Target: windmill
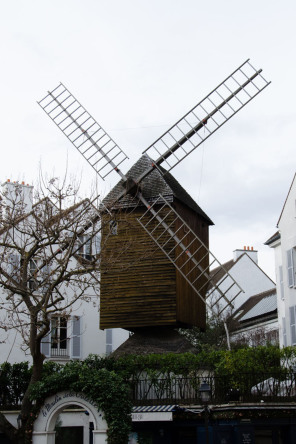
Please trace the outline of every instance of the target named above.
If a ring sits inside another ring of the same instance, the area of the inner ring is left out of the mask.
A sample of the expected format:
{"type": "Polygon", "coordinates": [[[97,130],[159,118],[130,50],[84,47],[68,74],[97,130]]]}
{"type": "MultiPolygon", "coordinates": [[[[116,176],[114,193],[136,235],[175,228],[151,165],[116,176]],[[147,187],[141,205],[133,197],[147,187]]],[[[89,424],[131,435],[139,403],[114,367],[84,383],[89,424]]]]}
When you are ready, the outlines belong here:
{"type": "MultiPolygon", "coordinates": [[[[133,265],[128,273],[128,264],[112,269],[112,274],[106,277],[102,268],[100,327],[105,328],[121,327],[133,330],[141,327],[194,325],[204,328],[206,307],[212,310],[219,306],[219,312],[224,311],[243,290],[225,269],[225,278],[230,285],[222,292],[209,272],[210,267],[222,267],[217,258],[209,251],[207,226],[212,223],[201,210],[194,209],[186,194],[182,202],[179,195],[185,190],[176,182],[169,172],[265,88],[269,84],[262,75],[262,70],[257,70],[247,60],[143,152],[143,156],[128,173],[124,174],[119,167],[127,156],[62,83],[37,102],[103,180],[114,171],[120,176],[120,181],[104,202],[117,213],[124,208],[125,225],[124,237],[139,237],[138,245],[156,245],[157,249],[151,247],[151,257],[142,265],[133,265]],[[154,193],[148,193],[145,184],[155,180],[159,182],[160,178],[172,189],[171,195],[163,185],[165,192],[156,197],[154,193]],[[203,221],[196,225],[189,213],[192,209],[203,221]],[[215,299],[205,296],[210,283],[215,299]],[[167,276],[174,282],[173,290],[163,277],[167,276]],[[155,282],[166,282],[162,287],[155,286],[155,282]],[[133,275],[136,279],[132,287],[133,275]]],[[[103,231],[103,238],[109,236],[111,255],[118,249],[120,225],[117,232],[118,217],[110,220],[108,233],[103,231]]],[[[130,250],[126,257],[126,262],[130,261],[130,250]]],[[[102,210],[102,221],[107,216],[102,210]]]]}

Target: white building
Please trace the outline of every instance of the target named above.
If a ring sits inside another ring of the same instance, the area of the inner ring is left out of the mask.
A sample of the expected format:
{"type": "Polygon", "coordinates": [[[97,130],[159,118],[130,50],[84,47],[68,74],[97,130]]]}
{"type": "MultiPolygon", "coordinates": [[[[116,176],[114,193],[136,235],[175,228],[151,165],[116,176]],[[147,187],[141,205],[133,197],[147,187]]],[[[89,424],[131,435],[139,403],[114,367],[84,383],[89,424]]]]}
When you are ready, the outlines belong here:
{"type": "Polygon", "coordinates": [[[276,287],[272,289],[252,296],[234,312],[231,321],[231,337],[233,341],[238,342],[244,345],[254,346],[270,344],[278,344],[279,338],[279,331],[277,311],[277,300],[276,287]]]}
{"type": "MultiPolygon", "coordinates": [[[[41,349],[48,359],[60,362],[65,362],[70,359],[85,359],[90,353],[102,355],[109,354],[128,338],[128,332],[121,329],[115,329],[103,331],[99,329],[99,311],[100,305],[98,285],[93,284],[83,293],[83,297],[78,297],[70,309],[58,314],[53,312],[51,319],[51,329],[49,335],[43,339],[41,349]]],[[[20,221],[18,225],[28,223],[29,214],[33,205],[33,187],[22,183],[6,181],[3,185],[4,192],[1,204],[3,217],[12,211],[25,215],[20,221]]],[[[18,328],[0,329],[0,348],[1,362],[7,361],[12,363],[30,360],[30,356],[20,333],[21,319],[18,328]]],[[[88,258],[91,253],[91,248],[100,249],[97,236],[90,242],[87,238],[87,231],[80,237],[82,244],[73,261],[82,261],[88,258]]],[[[39,265],[42,258],[38,257],[30,262],[30,271],[34,277],[29,279],[30,288],[40,284],[40,276],[39,265]],[[36,278],[33,271],[37,270],[38,274],[36,278]]],[[[3,232],[2,233],[2,247],[0,245],[0,255],[2,250],[2,266],[5,259],[12,270],[15,265],[19,267],[19,260],[14,253],[7,259],[7,252],[3,253],[4,249],[3,232]],[[6,254],[6,259],[3,255],[6,254]]],[[[5,319],[9,314],[4,305],[8,293],[0,289],[0,323],[2,320],[2,328],[5,324],[5,319]]],[[[69,300],[75,298],[75,288],[70,285],[64,285],[61,290],[62,298],[69,300]]],[[[16,230],[18,238],[15,242],[15,246],[19,243],[26,241],[29,248],[30,240],[21,239],[21,230],[16,230]]],[[[37,202],[34,207],[39,205],[41,215],[44,202],[37,202]]],[[[79,207],[85,205],[81,203],[70,211],[80,211],[79,207]]],[[[9,320],[6,325],[14,325],[9,320]]],[[[45,276],[46,270],[41,276],[45,276]]],[[[53,206],[52,211],[56,211],[53,206]]],[[[36,219],[33,223],[37,224],[36,219]]]]}
{"type": "Polygon", "coordinates": [[[280,215],[277,225],[278,231],[264,243],[274,249],[275,253],[275,260],[276,280],[278,299],[277,297],[278,309],[279,330],[280,345],[285,346],[296,345],[296,174],[295,174],[280,215]]]}
{"type": "MultiPolygon", "coordinates": [[[[210,271],[211,281],[217,284],[221,291],[224,291],[232,284],[226,274],[228,272],[243,290],[233,301],[233,311],[237,310],[244,303],[252,296],[271,290],[275,288],[275,284],[259,266],[258,263],[258,252],[251,247],[244,247],[244,249],[236,249],[233,253],[233,259],[210,271]]],[[[226,295],[231,300],[232,294],[231,289],[226,295]]],[[[208,292],[210,295],[212,287],[209,287],[208,292]]],[[[215,297],[214,292],[212,297],[215,297]]]]}

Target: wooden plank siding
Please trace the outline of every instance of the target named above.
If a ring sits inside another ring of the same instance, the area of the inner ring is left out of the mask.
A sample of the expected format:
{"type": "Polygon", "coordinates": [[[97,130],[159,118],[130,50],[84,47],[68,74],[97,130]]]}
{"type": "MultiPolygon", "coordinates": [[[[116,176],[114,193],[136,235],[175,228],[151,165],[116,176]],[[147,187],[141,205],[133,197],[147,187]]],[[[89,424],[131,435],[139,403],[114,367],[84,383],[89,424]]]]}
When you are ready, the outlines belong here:
{"type": "MultiPolygon", "coordinates": [[[[122,211],[117,214],[118,230],[117,235],[110,235],[108,223],[104,226],[102,237],[101,295],[100,328],[104,329],[121,327],[132,331],[141,327],[166,326],[197,326],[205,328],[205,308],[203,303],[190,286],[135,219],[143,214],[143,207],[136,208],[138,209],[122,211]]],[[[174,205],[181,216],[206,245],[208,245],[208,225],[202,217],[183,204],[176,200],[174,205]]],[[[208,256],[202,262],[202,267],[208,267],[208,256]]],[[[172,251],[173,257],[179,254],[178,248],[172,251]]],[[[161,232],[157,228],[157,233],[161,232]]]]}
{"type": "MultiPolygon", "coordinates": [[[[206,325],[206,308],[204,303],[201,298],[197,295],[181,274],[177,273],[176,279],[177,303],[177,322],[186,326],[197,326],[204,329],[206,325]]],[[[202,217],[197,215],[194,211],[177,200],[173,203],[177,212],[204,244],[208,247],[209,242],[208,233],[208,225],[202,217]]],[[[178,234],[181,238],[186,234],[183,242],[187,247],[190,243],[190,249],[191,253],[198,250],[194,257],[204,271],[209,269],[209,256],[206,249],[196,240],[191,244],[193,237],[189,231],[179,230],[178,234]]],[[[182,270],[186,274],[190,272],[190,277],[193,282],[196,279],[197,286],[201,288],[201,295],[205,298],[207,286],[205,274],[201,275],[201,271],[197,268],[192,270],[192,265],[188,263],[184,265],[184,256],[177,260],[177,264],[182,270]]],[[[181,247],[176,247],[176,258],[181,252],[181,247]]],[[[179,229],[179,224],[177,224],[176,229],[179,229]]]]}
{"type": "Polygon", "coordinates": [[[176,324],[176,269],[136,220],[143,212],[142,206],[133,211],[128,210],[117,213],[118,229],[118,235],[109,235],[108,223],[104,228],[102,235],[102,256],[100,329],[121,327],[130,330],[141,327],[150,326],[167,326],[176,324]]]}

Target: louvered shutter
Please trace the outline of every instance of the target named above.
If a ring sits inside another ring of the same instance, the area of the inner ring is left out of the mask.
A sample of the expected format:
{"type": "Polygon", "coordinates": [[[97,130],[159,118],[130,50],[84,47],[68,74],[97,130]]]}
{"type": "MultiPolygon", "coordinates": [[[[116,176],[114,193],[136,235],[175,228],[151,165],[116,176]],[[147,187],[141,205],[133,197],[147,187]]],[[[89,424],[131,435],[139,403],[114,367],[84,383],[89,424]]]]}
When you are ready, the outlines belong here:
{"type": "Polygon", "coordinates": [[[41,289],[40,290],[44,295],[48,289],[50,285],[50,278],[51,268],[49,264],[47,264],[41,269],[41,273],[42,283],[44,280],[44,282],[41,289]]]}
{"type": "Polygon", "coordinates": [[[72,318],[72,351],[72,358],[80,358],[81,356],[81,318],[76,316],[72,318]]]}
{"type": "Polygon", "coordinates": [[[293,270],[293,284],[295,288],[296,284],[296,250],[295,246],[292,250],[292,258],[293,268],[292,266],[293,270]]]}
{"type": "Polygon", "coordinates": [[[293,306],[291,307],[289,307],[290,317],[290,322],[291,340],[291,345],[292,345],[296,344],[296,334],[295,317],[295,307],[293,306]]]}
{"type": "Polygon", "coordinates": [[[42,338],[41,343],[41,351],[46,357],[50,357],[50,352],[51,338],[50,331],[46,336],[42,338]]]}
{"type": "Polygon", "coordinates": [[[294,278],[293,259],[293,249],[291,249],[287,251],[287,262],[288,280],[288,285],[289,287],[293,287],[294,285],[294,278]]]}
{"type": "Polygon", "coordinates": [[[9,266],[8,271],[11,276],[15,281],[19,282],[20,278],[20,256],[16,254],[11,254],[9,258],[9,266]]]}
{"type": "Polygon", "coordinates": [[[96,255],[100,253],[101,247],[101,235],[99,234],[97,234],[94,239],[95,249],[95,253],[96,255]]]}
{"type": "Polygon", "coordinates": [[[112,353],[113,349],[113,330],[111,329],[107,329],[106,332],[106,354],[108,355],[112,353]]]}

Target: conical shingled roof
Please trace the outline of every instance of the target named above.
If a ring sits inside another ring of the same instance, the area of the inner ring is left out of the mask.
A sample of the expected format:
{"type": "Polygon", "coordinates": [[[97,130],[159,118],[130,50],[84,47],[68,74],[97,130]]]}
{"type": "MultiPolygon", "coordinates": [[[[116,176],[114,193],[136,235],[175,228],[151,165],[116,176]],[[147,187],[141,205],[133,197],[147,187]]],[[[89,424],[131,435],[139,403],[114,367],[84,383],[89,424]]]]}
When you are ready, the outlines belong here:
{"type": "MultiPolygon", "coordinates": [[[[186,205],[199,215],[202,216],[209,225],[213,225],[212,221],[172,175],[160,166],[160,170],[163,172],[163,176],[156,168],[140,182],[141,191],[144,197],[149,202],[153,202],[161,193],[168,201],[172,202],[174,197],[186,205]]],[[[131,168],[126,174],[127,177],[135,180],[145,171],[151,166],[152,161],[148,155],[144,154],[131,168]]],[[[104,205],[112,205],[120,194],[124,189],[124,181],[120,180],[117,184],[103,200],[104,205]]],[[[139,204],[131,195],[125,195],[120,201],[119,207],[125,207],[123,208],[133,207],[139,204]]]]}
{"type": "Polygon", "coordinates": [[[197,351],[191,343],[182,335],[177,331],[170,328],[163,328],[151,328],[150,329],[144,328],[137,331],[131,336],[112,353],[112,357],[118,358],[122,356],[131,354],[135,355],[158,354],[164,354],[173,353],[177,354],[184,353],[197,353],[197,351]]]}

